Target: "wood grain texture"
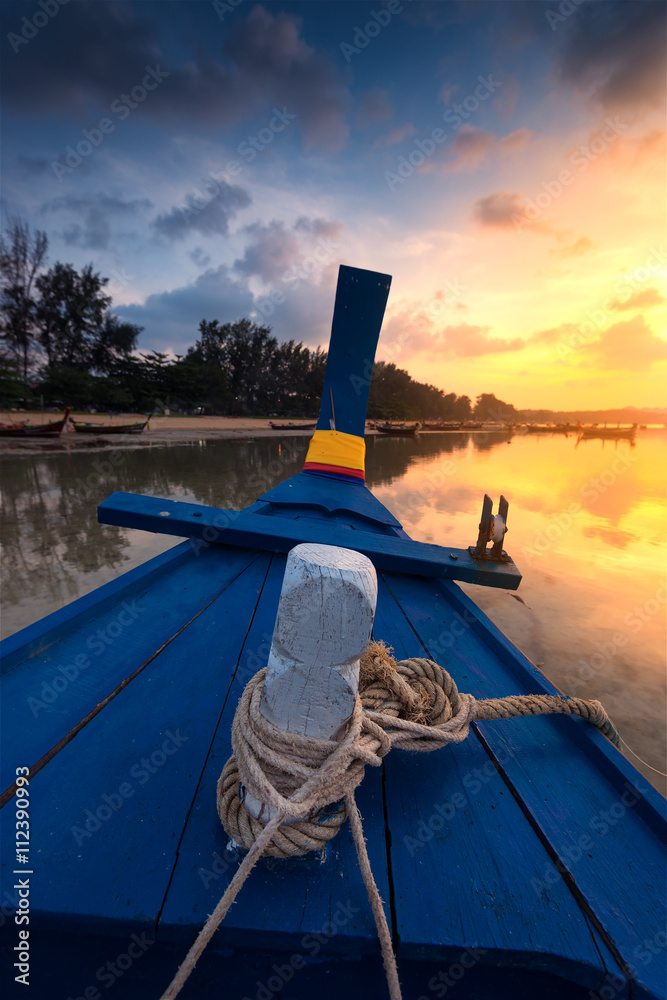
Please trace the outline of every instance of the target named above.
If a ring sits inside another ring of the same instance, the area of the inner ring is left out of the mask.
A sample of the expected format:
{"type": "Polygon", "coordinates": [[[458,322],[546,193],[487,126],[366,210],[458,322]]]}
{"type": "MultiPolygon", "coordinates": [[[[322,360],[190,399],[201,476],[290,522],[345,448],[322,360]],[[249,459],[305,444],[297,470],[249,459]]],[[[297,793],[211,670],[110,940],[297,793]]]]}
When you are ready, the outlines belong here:
{"type": "Polygon", "coordinates": [[[123,681],[151,656],[259,555],[242,550],[229,550],[225,558],[208,547],[197,559],[189,548],[188,559],[162,562],[157,578],[151,573],[147,582],[133,570],[131,584],[104,596],[99,605],[87,603],[86,612],[74,615],[59,634],[51,633],[51,640],[38,651],[19,659],[19,649],[29,654],[32,646],[30,639],[12,655],[13,664],[3,678],[3,692],[0,714],[4,736],[13,750],[12,756],[4,754],[0,769],[3,790],[14,781],[14,760],[19,759],[32,766],[123,681]]]}
{"type": "MultiPolygon", "coordinates": [[[[318,854],[294,860],[261,859],[210,946],[225,949],[244,946],[254,948],[263,943],[308,956],[317,950],[321,961],[334,951],[350,954],[377,954],[378,948],[374,923],[358,867],[347,823],[328,847],[325,861],[318,854]]],[[[215,737],[179,849],[177,861],[159,921],[158,936],[159,940],[190,940],[219,899],[231,879],[240,859],[227,849],[228,839],[219,821],[215,805],[217,779],[231,751],[230,733],[232,720],[247,668],[265,666],[268,655],[267,634],[270,641],[284,568],[284,558],[275,556],[239,661],[239,667],[215,737]]],[[[383,899],[389,899],[380,773],[369,768],[357,798],[363,815],[371,863],[383,899]]],[[[224,976],[224,960],[220,966],[224,976]]]]}
{"type": "Polygon", "coordinates": [[[261,714],[281,730],[324,739],[333,739],[352,714],[358,690],[359,658],[369,641],[377,597],[377,578],[372,564],[364,555],[339,547],[310,544],[295,546],[288,555],[261,703],[261,714]]]}
{"type": "MultiPolygon", "coordinates": [[[[153,931],[176,858],[177,848],[231,681],[228,662],[236,663],[247,633],[249,617],[261,591],[270,559],[263,555],[254,561],[200,617],[31,781],[31,831],[39,865],[39,890],[32,899],[31,924],[66,923],[73,932],[130,933],[137,929],[153,931]]],[[[6,839],[15,817],[7,806],[0,814],[0,822],[6,839]]],[[[218,553],[219,571],[224,571],[224,554],[218,553]]]]}
{"type": "Polygon", "coordinates": [[[201,539],[212,544],[251,547],[277,552],[287,552],[296,544],[305,542],[338,545],[361,552],[371,560],[378,570],[382,570],[455,579],[487,586],[517,589],[522,577],[514,563],[473,560],[467,549],[446,549],[433,544],[418,542],[395,535],[355,529],[350,525],[336,521],[302,517],[295,518],[268,517],[257,513],[231,511],[125,493],[114,493],[98,507],[98,520],[103,523],[201,539]]]}
{"type": "MultiPolygon", "coordinates": [[[[580,906],[623,968],[627,978],[651,996],[664,996],[664,957],[660,955],[644,962],[645,941],[653,941],[658,950],[665,921],[665,828],[649,827],[636,807],[649,788],[637,771],[633,781],[626,779],[627,765],[615,772],[601,773],[595,749],[605,738],[579,718],[556,716],[515,719],[477,724],[484,745],[550,858],[536,875],[529,876],[530,891],[549,899],[561,874],[580,906]]],[[[469,621],[447,601],[452,586],[396,576],[387,577],[388,585],[405,618],[431,656],[451,673],[460,688],[480,698],[539,691],[545,682],[521,673],[508,648],[502,657],[493,654],[477,632],[472,614],[469,621]],[[458,636],[452,632],[456,614],[460,614],[458,636]]],[[[430,933],[430,924],[414,913],[416,941],[430,933]]],[[[554,926],[566,919],[552,905],[554,926]]],[[[623,757],[611,747],[620,764],[623,757]]]]}

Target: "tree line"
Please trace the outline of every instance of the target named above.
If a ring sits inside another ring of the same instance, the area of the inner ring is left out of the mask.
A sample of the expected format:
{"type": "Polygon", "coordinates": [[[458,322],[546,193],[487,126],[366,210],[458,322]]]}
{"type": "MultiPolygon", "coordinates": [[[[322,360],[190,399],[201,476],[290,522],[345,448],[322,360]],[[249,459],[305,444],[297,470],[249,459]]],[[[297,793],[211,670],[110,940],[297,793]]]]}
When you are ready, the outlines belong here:
{"type": "MultiPolygon", "coordinates": [[[[323,388],[327,353],[293,341],[279,343],[269,327],[244,318],[233,323],[202,319],[198,338],[185,354],[171,358],[159,351],[137,353],[137,342],[143,328],[121,320],[111,312],[112,299],[107,291],[108,279],[95,272],[91,263],[78,272],[72,265],[59,262],[47,269],[48,238],[43,231],[34,232],[22,221],[14,218],[0,241],[0,400],[6,407],[20,400],[30,405],[41,397],[48,403],[61,402],[79,408],[143,412],[169,408],[176,411],[240,415],[315,416],[323,388]]],[[[478,397],[474,406],[468,396],[445,392],[432,385],[420,383],[393,363],[375,362],[371,378],[368,413],[370,419],[504,419],[518,417],[518,411],[487,393],[478,397]]]]}

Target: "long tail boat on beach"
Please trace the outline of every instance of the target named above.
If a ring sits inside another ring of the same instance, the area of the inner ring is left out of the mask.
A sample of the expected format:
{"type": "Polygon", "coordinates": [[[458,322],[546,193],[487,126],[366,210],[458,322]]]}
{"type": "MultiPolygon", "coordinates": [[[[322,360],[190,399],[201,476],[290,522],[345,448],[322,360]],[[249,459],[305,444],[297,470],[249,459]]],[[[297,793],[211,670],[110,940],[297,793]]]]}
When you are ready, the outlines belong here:
{"type": "Polygon", "coordinates": [[[70,408],[66,408],[63,417],[59,420],[37,425],[18,423],[11,425],[0,424],[0,436],[5,437],[19,438],[28,437],[55,437],[59,436],[67,424],[70,408]]]}
{"type": "Polygon", "coordinates": [[[287,430],[313,430],[316,426],[316,422],[308,423],[295,424],[291,422],[284,424],[276,423],[272,421],[269,421],[269,427],[274,430],[278,430],[282,431],[287,430]]]}
{"type": "Polygon", "coordinates": [[[71,422],[77,433],[96,434],[141,434],[149,425],[152,414],[143,421],[125,424],[104,424],[76,421],[72,419],[71,422]]]}
{"type": "Polygon", "coordinates": [[[582,439],[592,439],[596,438],[618,440],[622,439],[633,440],[636,435],[637,425],[634,424],[630,427],[596,427],[598,426],[580,428],[580,434],[582,439]]]}
{"type": "Polygon", "coordinates": [[[419,423],[410,426],[400,425],[391,425],[376,423],[376,430],[382,434],[397,436],[415,436],[421,428],[419,423]]]}
{"type": "Polygon", "coordinates": [[[325,1000],[456,996],[457,1000],[665,999],[665,801],[610,742],[616,734],[599,703],[565,698],[458,587],[457,580],[516,591],[522,575],[504,548],[509,503],[484,498],[480,523],[459,523],[462,548],[415,542],[363,483],[368,364],[374,357],[390,286],[388,275],[343,266],[340,270],[320,414],[303,469],[239,512],[116,491],[98,507],[99,523],[165,533],[184,539],[168,551],[2,642],[2,775],[3,953],[20,997],[105,998],[112,987],[123,1000],[215,1000],[221,998],[325,1000]]]}

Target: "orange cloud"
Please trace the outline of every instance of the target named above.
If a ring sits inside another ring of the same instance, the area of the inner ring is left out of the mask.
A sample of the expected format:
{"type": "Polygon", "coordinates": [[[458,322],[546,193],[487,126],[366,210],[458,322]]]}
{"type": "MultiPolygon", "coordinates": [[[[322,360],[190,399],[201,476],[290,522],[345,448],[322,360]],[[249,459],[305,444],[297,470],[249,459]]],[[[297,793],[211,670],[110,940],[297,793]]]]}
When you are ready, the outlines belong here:
{"type": "Polygon", "coordinates": [[[615,311],[622,311],[643,308],[652,308],[661,305],[667,301],[665,297],[660,294],[656,288],[649,288],[640,292],[634,294],[624,301],[615,300],[610,303],[608,308],[615,311]]]}
{"type": "Polygon", "coordinates": [[[563,258],[574,257],[579,257],[589,252],[593,247],[593,243],[589,238],[584,236],[575,241],[572,245],[560,248],[555,248],[550,250],[550,254],[563,258]]]}
{"type": "Polygon", "coordinates": [[[527,214],[526,199],[516,192],[499,191],[478,199],[473,203],[473,217],[484,227],[520,231],[524,229],[543,235],[562,235],[550,222],[534,220],[527,214]]]}
{"type": "Polygon", "coordinates": [[[373,148],[380,148],[395,145],[401,142],[407,137],[415,134],[415,127],[410,124],[393,128],[390,132],[380,136],[375,142],[373,148]]]}
{"type": "Polygon", "coordinates": [[[585,363],[595,365],[603,370],[618,371],[637,371],[648,370],[655,362],[667,360],[667,343],[653,331],[642,316],[637,316],[632,319],[615,324],[603,331],[599,339],[583,345],[579,349],[585,363]]]}
{"type": "Polygon", "coordinates": [[[475,170],[494,152],[505,153],[516,151],[523,149],[533,133],[529,128],[521,128],[499,139],[494,133],[482,130],[468,124],[463,124],[449,145],[449,150],[454,156],[453,160],[444,165],[442,172],[446,174],[463,170],[475,170]]]}

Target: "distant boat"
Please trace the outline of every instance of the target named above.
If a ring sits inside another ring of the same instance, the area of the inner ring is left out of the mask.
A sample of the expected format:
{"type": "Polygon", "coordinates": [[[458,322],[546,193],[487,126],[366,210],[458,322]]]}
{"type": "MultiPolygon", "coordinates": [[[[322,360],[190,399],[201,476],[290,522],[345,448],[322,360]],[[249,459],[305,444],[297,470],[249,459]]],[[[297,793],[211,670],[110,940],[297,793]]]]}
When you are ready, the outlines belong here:
{"type": "Polygon", "coordinates": [[[142,422],[127,424],[101,424],[75,421],[71,421],[77,433],[98,434],[141,434],[148,425],[152,414],[142,422]]]}
{"type": "Polygon", "coordinates": [[[461,428],[461,421],[439,421],[437,422],[426,422],[422,423],[422,428],[425,430],[435,431],[458,430],[461,428]]]}
{"type": "Polygon", "coordinates": [[[602,427],[587,427],[581,428],[581,437],[585,439],[601,438],[602,439],[623,439],[634,440],[636,432],[637,425],[633,423],[632,427],[618,427],[614,428],[602,427]]]}
{"type": "Polygon", "coordinates": [[[462,427],[465,429],[480,429],[483,427],[483,423],[480,421],[469,420],[462,423],[462,427]]]}
{"type": "Polygon", "coordinates": [[[39,425],[32,425],[19,423],[11,425],[0,424],[0,436],[20,438],[27,437],[56,437],[60,435],[67,421],[70,412],[70,408],[66,408],[63,418],[57,421],[39,425]]]}
{"type": "Polygon", "coordinates": [[[274,430],[314,430],[317,422],[296,424],[290,422],[286,424],[279,424],[269,420],[269,427],[274,430]]]}
{"type": "Polygon", "coordinates": [[[384,434],[396,436],[414,436],[420,428],[420,424],[418,423],[410,427],[386,425],[377,424],[377,430],[384,434]]]}

